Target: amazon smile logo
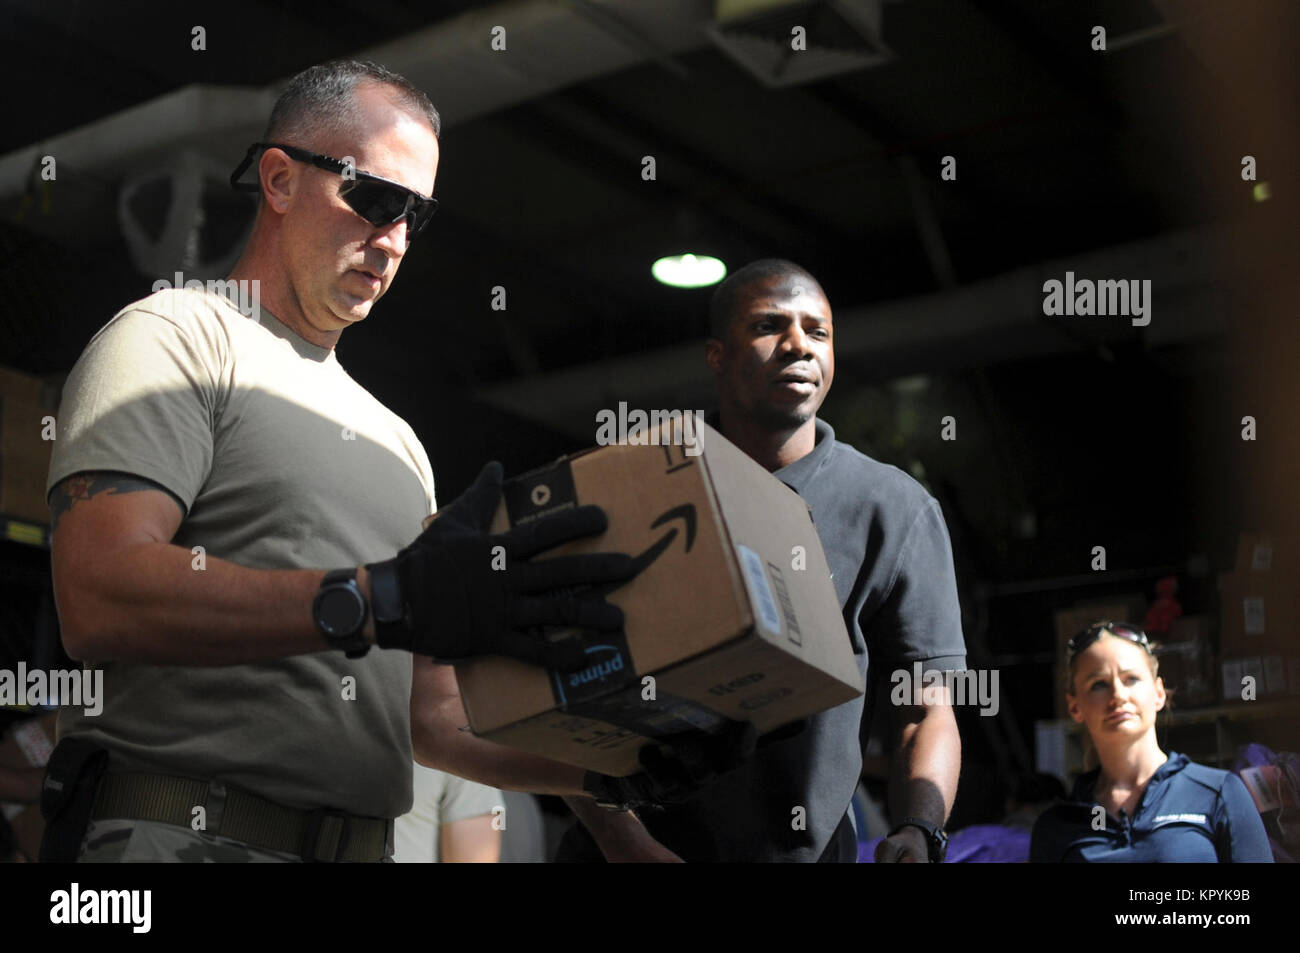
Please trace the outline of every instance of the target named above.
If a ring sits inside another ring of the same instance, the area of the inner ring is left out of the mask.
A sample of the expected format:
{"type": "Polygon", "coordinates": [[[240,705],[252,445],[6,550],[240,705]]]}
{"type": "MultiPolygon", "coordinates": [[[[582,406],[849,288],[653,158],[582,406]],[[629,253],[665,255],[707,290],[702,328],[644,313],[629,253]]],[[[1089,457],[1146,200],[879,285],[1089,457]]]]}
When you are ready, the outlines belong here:
{"type": "MultiPolygon", "coordinates": [[[[656,529],[677,519],[681,519],[686,532],[685,551],[690,552],[693,546],[696,532],[696,512],[693,504],[684,504],[667,511],[653,521],[650,528],[656,529]]],[[[635,558],[634,563],[637,575],[651,564],[671,545],[678,535],[678,527],[673,527],[656,542],[635,558]]]]}
{"type": "MultiPolygon", "coordinates": [[[[651,523],[651,529],[656,529],[680,519],[685,532],[684,549],[687,554],[692,550],[696,534],[697,518],[694,504],[685,504],[672,508],[662,514],[651,523]]],[[[633,559],[633,571],[627,580],[636,578],[659,558],[673,543],[679,535],[679,527],[673,526],[662,536],[633,559]]],[[[626,583],[625,581],[601,585],[596,589],[605,596],[626,583]]]]}
{"type": "Polygon", "coordinates": [[[585,652],[588,656],[601,653],[614,653],[604,661],[589,659],[592,663],[585,668],[568,676],[569,687],[576,688],[595,682],[603,683],[607,677],[624,669],[624,653],[619,647],[611,645],[597,645],[586,648],[585,652]]]}

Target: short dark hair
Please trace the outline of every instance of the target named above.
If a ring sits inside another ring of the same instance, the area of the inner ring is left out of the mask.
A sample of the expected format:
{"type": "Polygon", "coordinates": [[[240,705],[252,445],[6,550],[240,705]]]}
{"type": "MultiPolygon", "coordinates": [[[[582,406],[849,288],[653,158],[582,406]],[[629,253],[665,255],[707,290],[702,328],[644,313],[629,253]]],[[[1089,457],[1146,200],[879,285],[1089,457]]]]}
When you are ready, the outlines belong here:
{"type": "Polygon", "coordinates": [[[423,117],[428,122],[437,138],[441,130],[440,116],[426,94],[400,75],[370,61],[339,59],[310,67],[295,75],[277,99],[262,137],[263,141],[283,142],[305,148],[314,148],[317,137],[353,126],[356,113],[354,91],[360,83],[371,82],[385,86],[394,91],[399,104],[413,114],[423,117]]]}
{"type": "Polygon", "coordinates": [[[808,282],[824,295],[819,283],[811,273],[796,263],[783,259],[768,258],[754,261],[744,266],[726,278],[715,290],[711,298],[709,309],[709,330],[712,337],[720,340],[725,338],[729,324],[743,296],[743,292],[752,284],[774,278],[797,277],[808,282]]]}

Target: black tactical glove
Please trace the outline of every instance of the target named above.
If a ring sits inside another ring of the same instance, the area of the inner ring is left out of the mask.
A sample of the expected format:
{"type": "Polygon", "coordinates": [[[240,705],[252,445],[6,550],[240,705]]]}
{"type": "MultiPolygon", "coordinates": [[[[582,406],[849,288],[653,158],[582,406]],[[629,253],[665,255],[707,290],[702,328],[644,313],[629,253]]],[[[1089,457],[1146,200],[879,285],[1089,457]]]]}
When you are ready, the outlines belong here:
{"type": "Polygon", "coordinates": [[[698,792],[719,776],[741,766],[753,756],[758,738],[751,722],[731,722],[717,734],[694,733],[667,744],[650,744],[640,750],[640,760],[643,771],[626,777],[614,777],[590,771],[585,775],[584,789],[601,806],[613,810],[635,809],[664,804],[680,803],[698,792]]]}
{"type": "Polygon", "coordinates": [[[535,630],[544,624],[602,631],[621,630],[624,621],[621,609],[604,601],[605,584],[626,581],[634,573],[633,559],[627,554],[588,554],[529,560],[538,553],[573,539],[599,534],[607,528],[607,517],[598,506],[583,506],[546,516],[498,535],[487,534],[501,496],[502,468],[495,460],[484,466],[471,488],[440,511],[427,530],[393,559],[368,565],[378,644],[385,648],[401,648],[445,662],[483,654],[505,655],[535,664],[564,668],[578,667],[584,655],[573,638],[551,644],[535,630]]]}

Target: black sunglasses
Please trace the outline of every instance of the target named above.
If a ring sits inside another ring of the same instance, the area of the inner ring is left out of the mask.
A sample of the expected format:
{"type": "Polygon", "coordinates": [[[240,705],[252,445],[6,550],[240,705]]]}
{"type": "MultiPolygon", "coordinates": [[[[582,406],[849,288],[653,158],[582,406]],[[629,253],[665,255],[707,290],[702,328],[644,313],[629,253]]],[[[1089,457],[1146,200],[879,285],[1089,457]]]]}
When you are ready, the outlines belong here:
{"type": "Polygon", "coordinates": [[[249,147],[243,159],[230,177],[231,187],[239,191],[255,193],[260,191],[259,183],[242,183],[238,181],[262,149],[278,148],[293,159],[342,176],[345,180],[340,187],[339,196],[360,216],[374,226],[389,225],[406,218],[409,241],[418,235],[428,223],[438,207],[437,200],[414,191],[394,181],[355,169],[351,163],[284,144],[257,141],[249,147]]]}
{"type": "Polygon", "coordinates": [[[1142,647],[1147,653],[1151,654],[1150,644],[1147,636],[1140,628],[1124,623],[1113,623],[1109,621],[1100,621],[1092,624],[1070,639],[1067,644],[1068,656],[1071,659],[1096,641],[1104,631],[1125,639],[1142,647]]]}

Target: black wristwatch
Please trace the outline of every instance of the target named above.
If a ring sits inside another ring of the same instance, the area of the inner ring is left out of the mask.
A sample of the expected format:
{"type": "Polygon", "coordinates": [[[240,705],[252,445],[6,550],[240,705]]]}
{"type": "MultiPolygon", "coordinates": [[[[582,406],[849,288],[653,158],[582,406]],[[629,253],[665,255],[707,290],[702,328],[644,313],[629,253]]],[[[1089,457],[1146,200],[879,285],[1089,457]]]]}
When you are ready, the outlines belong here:
{"type": "Polygon", "coordinates": [[[331,647],[343,650],[348,658],[358,658],[365,655],[372,646],[362,634],[368,614],[367,603],[356,581],[356,568],[330,571],[324,578],[313,603],[313,616],[317,627],[331,647]]]}
{"type": "Polygon", "coordinates": [[[410,648],[411,636],[405,625],[405,613],[396,558],[366,565],[369,576],[371,611],[375,622],[376,644],[386,647],[410,648]]]}
{"type": "Polygon", "coordinates": [[[896,834],[905,827],[913,826],[923,831],[926,837],[929,863],[941,863],[945,857],[948,841],[948,837],[942,829],[923,819],[909,816],[905,818],[889,832],[889,836],[896,834]]]}

